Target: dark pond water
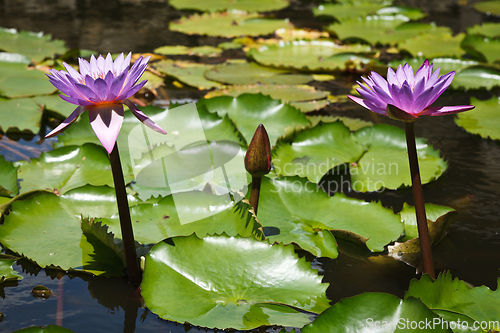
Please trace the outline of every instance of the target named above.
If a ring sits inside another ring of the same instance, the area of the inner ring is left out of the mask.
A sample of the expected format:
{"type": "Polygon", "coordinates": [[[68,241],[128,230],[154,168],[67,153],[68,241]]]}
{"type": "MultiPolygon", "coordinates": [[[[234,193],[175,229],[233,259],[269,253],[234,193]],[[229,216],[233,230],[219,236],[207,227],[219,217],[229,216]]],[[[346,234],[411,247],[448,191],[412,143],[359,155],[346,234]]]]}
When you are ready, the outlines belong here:
{"type": "MultiPolygon", "coordinates": [[[[424,186],[424,195],[427,202],[451,206],[458,211],[458,216],[449,228],[448,234],[434,249],[436,271],[450,270],[454,276],[476,285],[486,285],[495,290],[499,275],[500,245],[500,143],[469,134],[454,124],[453,116],[420,119],[416,124],[416,134],[427,139],[449,162],[449,169],[438,181],[424,186]]],[[[197,332],[197,328],[161,320],[146,309],[138,307],[137,298],[125,280],[62,275],[55,271],[40,270],[26,263],[14,267],[25,276],[17,286],[4,286],[0,290],[0,311],[6,315],[0,325],[0,332],[9,332],[31,325],[47,325],[57,323],[76,332],[197,332]],[[35,299],[31,294],[31,288],[41,283],[54,291],[54,295],[47,299],[35,299]]],[[[109,1],[83,0],[36,1],[0,0],[0,26],[49,33],[54,37],[65,40],[69,47],[95,50],[101,52],[151,52],[154,48],[165,45],[189,45],[216,44],[223,40],[219,38],[188,36],[167,30],[169,22],[189,13],[174,10],[166,0],[113,0],[109,1]]],[[[328,296],[332,302],[367,291],[389,292],[402,297],[411,279],[419,276],[414,268],[402,262],[381,256],[373,256],[366,251],[341,242],[341,255],[335,260],[321,259],[313,263],[329,283],[328,296]]],[[[409,0],[402,3],[420,8],[429,15],[424,20],[449,26],[456,32],[464,31],[467,27],[485,21],[498,20],[474,11],[471,6],[476,1],[452,0],[445,1],[421,0],[409,0]]],[[[313,2],[292,0],[292,6],[276,13],[276,17],[289,17],[297,27],[321,28],[323,23],[313,18],[311,10],[313,2]]],[[[400,125],[384,117],[379,117],[353,104],[340,107],[331,105],[325,110],[329,113],[400,125]]],[[[381,197],[382,204],[399,209],[404,202],[413,203],[410,190],[384,192],[381,197]]],[[[461,92],[447,91],[437,102],[442,105],[469,104],[469,96],[461,92]]],[[[194,90],[179,90],[167,85],[162,94],[172,99],[197,98],[201,94],[194,90]]],[[[335,83],[322,83],[317,87],[337,93],[345,89],[335,83]]],[[[487,98],[489,93],[483,92],[476,97],[487,98]]],[[[366,199],[376,199],[367,195],[366,199]]]]}

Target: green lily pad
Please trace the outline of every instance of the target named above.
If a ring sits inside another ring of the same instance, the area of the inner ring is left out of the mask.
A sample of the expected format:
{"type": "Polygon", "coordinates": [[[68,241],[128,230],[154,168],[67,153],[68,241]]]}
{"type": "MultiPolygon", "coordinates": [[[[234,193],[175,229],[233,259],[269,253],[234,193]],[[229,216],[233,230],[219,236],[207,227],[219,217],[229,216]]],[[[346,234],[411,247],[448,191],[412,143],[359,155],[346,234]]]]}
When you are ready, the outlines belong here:
{"type": "Polygon", "coordinates": [[[404,41],[399,44],[399,49],[403,49],[415,56],[431,58],[446,56],[454,56],[459,57],[464,54],[464,52],[460,45],[465,36],[463,32],[452,37],[451,33],[437,34],[431,33],[433,34],[423,34],[404,41]],[[437,49],[436,45],[440,45],[437,49]]]}
{"type": "MultiPolygon", "coordinates": [[[[210,235],[226,233],[231,236],[239,235],[245,237],[255,236],[259,239],[263,239],[263,234],[258,223],[250,212],[251,206],[246,202],[241,201],[236,203],[228,196],[219,195],[198,191],[180,193],[155,200],[151,203],[147,202],[136,205],[131,208],[131,214],[134,225],[134,234],[136,241],[146,244],[154,244],[166,238],[177,236],[188,236],[194,233],[201,238],[210,235]]],[[[95,218],[108,226],[117,237],[121,237],[119,217],[115,215],[110,218],[95,218]]]]}
{"type": "Polygon", "coordinates": [[[60,326],[54,325],[49,325],[45,327],[37,326],[36,326],[25,328],[18,330],[17,330],[13,333],[72,333],[73,331],[69,329],[64,328],[60,326]]]}
{"type": "Polygon", "coordinates": [[[39,33],[23,31],[18,32],[14,29],[10,29],[0,28],[0,49],[9,52],[22,54],[32,59],[36,62],[40,62],[46,58],[51,58],[56,54],[63,55],[66,51],[63,40],[52,40],[50,34],[39,33]]]}
{"type": "Polygon", "coordinates": [[[334,235],[354,241],[366,247],[372,251],[384,251],[384,246],[400,237],[403,231],[403,225],[400,221],[399,217],[390,210],[375,202],[367,203],[366,201],[349,198],[342,193],[338,193],[331,197],[316,185],[303,178],[295,177],[271,179],[263,178],[258,213],[258,218],[263,227],[269,241],[281,242],[285,244],[294,243],[318,256],[325,256],[335,257],[336,248],[334,239],[330,239],[330,234],[321,231],[332,231],[334,235]]]}
{"type": "Polygon", "coordinates": [[[395,17],[400,16],[404,16],[410,19],[411,20],[419,20],[425,17],[426,16],[420,9],[412,7],[404,6],[388,6],[378,10],[376,13],[379,16],[389,16],[387,17],[393,16],[395,17]]]}
{"type": "MultiPolygon", "coordinates": [[[[89,184],[96,186],[106,185],[113,186],[113,181],[109,159],[107,152],[103,149],[93,144],[85,144],[79,147],[77,146],[71,146],[59,148],[49,152],[42,153],[39,159],[28,161],[20,161],[15,164],[19,166],[18,173],[18,177],[20,180],[20,192],[22,193],[38,189],[43,189],[56,190],[62,194],[72,189],[89,184]]],[[[132,181],[129,176],[128,181],[132,181]]]]}
{"type": "Polygon", "coordinates": [[[363,2],[351,3],[327,4],[321,5],[313,9],[313,15],[318,16],[323,15],[335,17],[339,22],[344,22],[348,20],[353,20],[366,17],[367,15],[374,14],[380,9],[384,7],[384,4],[371,3],[367,1],[363,2]]]}
{"type": "Polygon", "coordinates": [[[29,58],[21,54],[15,53],[4,52],[0,52],[0,62],[7,62],[22,63],[26,65],[29,65],[31,61],[29,58]]]}
{"type": "Polygon", "coordinates": [[[175,61],[167,59],[168,60],[163,60],[154,64],[154,67],[159,71],[163,73],[176,78],[185,84],[202,89],[220,88],[222,86],[220,83],[205,79],[204,73],[213,67],[213,65],[201,64],[185,61],[175,61]]]}
{"type": "Polygon", "coordinates": [[[237,97],[224,96],[207,99],[203,99],[197,104],[198,108],[205,107],[210,113],[216,113],[221,117],[227,114],[248,144],[255,133],[255,131],[259,124],[263,124],[267,130],[271,144],[273,146],[277,138],[285,134],[287,130],[308,125],[309,121],[299,110],[272,98],[261,94],[244,94],[237,97]]]}
{"type": "Polygon", "coordinates": [[[371,44],[382,43],[382,44],[398,42],[392,39],[391,37],[392,32],[400,25],[403,23],[408,22],[408,18],[402,17],[391,18],[375,16],[371,16],[362,20],[352,20],[344,22],[341,24],[333,24],[327,27],[327,30],[336,34],[340,40],[353,39],[360,39],[366,41],[371,44]]]}
{"type": "Polygon", "coordinates": [[[493,66],[479,65],[477,66],[471,66],[464,69],[458,72],[457,73],[452,83],[452,88],[479,89],[483,88],[488,89],[492,89],[493,87],[500,86],[500,68],[493,66]]]}
{"type": "Polygon", "coordinates": [[[424,326],[427,322],[431,324],[435,321],[441,322],[439,316],[434,313],[428,308],[417,298],[409,297],[402,301],[396,296],[384,293],[363,293],[363,294],[341,300],[318,316],[314,322],[300,329],[302,333],[315,333],[334,332],[338,333],[359,332],[385,333],[400,332],[440,332],[453,333],[451,329],[437,325],[424,326]]]}
{"type": "Polygon", "coordinates": [[[341,121],[344,125],[348,127],[350,131],[356,131],[361,128],[375,125],[371,122],[366,121],[356,118],[343,117],[331,116],[321,116],[316,115],[312,116],[307,117],[311,123],[311,127],[315,127],[317,125],[321,122],[326,123],[333,123],[337,121],[341,121]]]}
{"type": "Polygon", "coordinates": [[[149,310],[162,318],[182,323],[187,322],[193,325],[221,329],[231,328],[248,330],[264,325],[277,325],[301,327],[309,322],[309,314],[296,310],[299,309],[319,314],[329,306],[325,294],[327,284],[321,284],[321,278],[304,259],[299,259],[291,246],[273,245],[250,238],[219,236],[210,236],[200,239],[193,235],[189,237],[176,237],[156,244],[146,257],[141,293],[149,310]]]}
{"type": "MultiPolygon", "coordinates": [[[[342,164],[351,164],[345,175],[345,182],[350,177],[351,188],[356,191],[377,191],[384,188],[396,189],[402,186],[409,186],[411,183],[404,130],[388,125],[379,125],[364,127],[352,134],[348,128],[341,122],[319,124],[313,128],[305,130],[285,139],[278,144],[273,156],[273,162],[276,174],[288,176],[295,175],[305,177],[314,183],[318,183],[322,177],[332,169],[337,168],[342,164]]],[[[446,170],[447,164],[432,147],[428,146],[424,139],[417,139],[417,146],[419,158],[422,182],[427,183],[437,178],[446,170]]]]}
{"type": "Polygon", "coordinates": [[[77,106],[73,104],[67,102],[63,100],[57,95],[46,95],[42,96],[36,96],[32,98],[39,106],[43,108],[57,113],[61,115],[65,119],[74,111],[77,106]]]}
{"type": "Polygon", "coordinates": [[[180,32],[191,35],[204,35],[226,37],[228,38],[242,36],[255,36],[268,35],[281,28],[286,28],[291,26],[288,20],[268,19],[258,14],[254,13],[249,14],[238,12],[227,12],[223,13],[214,13],[198,15],[194,15],[187,18],[182,18],[175,22],[170,23],[170,30],[180,32]]]}
{"type": "Polygon", "coordinates": [[[46,94],[50,94],[56,91],[56,89],[49,81],[43,72],[35,69],[28,69],[24,63],[17,63],[0,61],[0,71],[2,75],[0,78],[0,95],[9,98],[15,98],[46,94]]]}
{"type": "Polygon", "coordinates": [[[432,310],[445,310],[465,315],[478,322],[490,322],[491,327],[485,329],[499,330],[500,326],[498,319],[500,316],[500,290],[493,291],[485,286],[473,287],[457,278],[453,279],[451,273],[443,273],[434,281],[429,275],[425,275],[419,280],[414,279],[410,283],[409,289],[405,295],[405,299],[416,297],[421,299],[424,304],[432,310]]]}
{"type": "Polygon", "coordinates": [[[475,25],[472,27],[467,28],[467,33],[473,35],[478,34],[491,38],[495,38],[500,37],[500,24],[498,23],[483,23],[480,25],[475,25]]]}
{"type": "MultiPolygon", "coordinates": [[[[350,166],[350,173],[353,189],[356,191],[377,191],[384,188],[391,189],[396,189],[402,186],[410,186],[411,182],[408,158],[406,144],[406,139],[404,130],[393,126],[380,124],[372,127],[364,127],[353,134],[357,142],[368,147],[367,151],[356,164],[350,166]]],[[[416,141],[421,180],[423,184],[430,182],[440,177],[447,168],[447,162],[442,159],[439,152],[428,145],[425,139],[417,138],[416,141]]]]}
{"type": "Polygon", "coordinates": [[[0,127],[4,131],[17,129],[19,131],[23,131],[27,130],[36,133],[39,131],[42,115],[43,108],[38,105],[32,98],[28,98],[5,99],[0,97],[0,127]],[[22,117],[18,116],[22,113],[22,117]]]}
{"type": "Polygon", "coordinates": [[[485,1],[477,3],[474,4],[474,8],[479,11],[484,13],[496,15],[500,15],[500,1],[496,0],[498,1],[485,1]]]}
{"type": "MultiPolygon", "coordinates": [[[[81,214],[93,214],[101,207],[107,208],[108,212],[112,204],[116,212],[116,201],[109,200],[111,189],[103,187],[89,193],[87,188],[79,188],[60,197],[51,193],[41,192],[25,200],[17,200],[12,203],[12,211],[4,217],[4,223],[0,228],[0,241],[5,247],[30,259],[42,267],[53,267],[65,270],[77,270],[97,275],[116,276],[122,276],[124,266],[119,256],[94,236],[83,234],[81,224],[81,214]]],[[[98,214],[105,214],[104,210],[98,214]]]]}
{"type": "Polygon", "coordinates": [[[274,99],[278,99],[295,107],[303,112],[307,112],[320,109],[328,104],[329,100],[327,98],[330,92],[317,90],[310,86],[306,85],[263,85],[257,84],[255,85],[233,85],[226,89],[213,91],[206,95],[205,98],[209,98],[227,95],[235,97],[245,93],[255,94],[260,93],[264,95],[267,95],[274,99]]]}
{"type": "Polygon", "coordinates": [[[468,34],[461,43],[461,47],[480,61],[484,62],[488,62],[492,63],[500,59],[500,39],[494,39],[487,37],[479,35],[472,35],[468,34]]]}
{"type": "Polygon", "coordinates": [[[17,176],[17,167],[14,166],[12,162],[5,160],[4,156],[0,156],[0,196],[13,196],[18,193],[17,176]]]}
{"type": "Polygon", "coordinates": [[[24,278],[12,268],[13,265],[16,261],[16,259],[8,259],[0,257],[0,284],[1,284],[6,281],[19,280],[24,278]]]}
{"type": "Polygon", "coordinates": [[[272,68],[259,65],[255,63],[237,63],[233,64],[223,64],[214,66],[205,72],[205,77],[210,80],[234,85],[257,84],[266,84],[285,85],[302,84],[307,83],[313,80],[312,75],[306,74],[294,74],[287,70],[272,68]]]}
{"type": "Polygon", "coordinates": [[[169,55],[187,55],[208,56],[218,56],[222,53],[222,49],[217,47],[207,46],[189,47],[180,45],[172,46],[164,46],[154,49],[154,53],[158,54],[169,55]]]}
{"type": "Polygon", "coordinates": [[[478,134],[485,138],[489,138],[497,140],[500,140],[500,131],[498,130],[500,125],[500,99],[494,97],[484,102],[475,98],[471,98],[471,104],[475,106],[475,109],[470,111],[458,114],[458,118],[455,118],[455,123],[463,128],[467,131],[474,134],[478,134]]]}
{"type": "Polygon", "coordinates": [[[192,9],[207,12],[228,11],[235,10],[253,12],[262,12],[278,10],[288,6],[289,2],[285,0],[236,0],[238,1],[230,0],[217,0],[208,2],[203,0],[170,0],[169,5],[178,9],[192,9]]]}
{"type": "Polygon", "coordinates": [[[351,53],[371,52],[371,48],[366,45],[340,45],[330,41],[296,41],[292,42],[286,42],[276,46],[264,46],[258,49],[251,49],[247,54],[261,64],[268,66],[314,70],[328,70],[341,69],[345,68],[345,62],[357,56],[351,53]],[[347,59],[342,56],[347,53],[347,59]]]}

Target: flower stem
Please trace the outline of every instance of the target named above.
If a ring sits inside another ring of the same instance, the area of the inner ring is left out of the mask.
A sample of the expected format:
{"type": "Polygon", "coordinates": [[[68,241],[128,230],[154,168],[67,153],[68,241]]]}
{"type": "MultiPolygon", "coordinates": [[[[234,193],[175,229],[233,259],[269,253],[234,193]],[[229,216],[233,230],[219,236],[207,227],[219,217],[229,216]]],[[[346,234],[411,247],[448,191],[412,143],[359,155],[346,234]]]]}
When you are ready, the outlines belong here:
{"type": "Polygon", "coordinates": [[[250,203],[254,209],[255,215],[257,214],[259,200],[261,184],[262,177],[254,176],[252,176],[252,186],[250,196],[250,203]]]}
{"type": "Polygon", "coordinates": [[[431,247],[430,238],[428,228],[422,187],[419,169],[418,159],[415,140],[414,122],[404,122],[405,126],[406,138],[410,169],[415,207],[419,237],[421,252],[423,267],[423,272],[428,274],[435,280],[435,275],[431,247]]]}
{"type": "Polygon", "coordinates": [[[109,154],[115,189],[119,216],[123,243],[124,247],[129,283],[133,285],[139,285],[141,282],[141,274],[137,257],[133,232],[128,202],[123,173],[118,150],[117,143],[115,142],[112,152],[109,154]]]}

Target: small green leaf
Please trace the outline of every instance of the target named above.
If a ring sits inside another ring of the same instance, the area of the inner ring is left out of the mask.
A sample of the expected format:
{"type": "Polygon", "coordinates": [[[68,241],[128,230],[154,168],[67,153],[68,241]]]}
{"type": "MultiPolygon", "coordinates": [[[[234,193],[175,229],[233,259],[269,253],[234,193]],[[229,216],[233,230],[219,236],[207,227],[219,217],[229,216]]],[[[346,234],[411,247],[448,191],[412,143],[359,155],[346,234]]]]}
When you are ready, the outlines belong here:
{"type": "MultiPolygon", "coordinates": [[[[427,220],[430,221],[431,228],[429,228],[432,244],[440,240],[444,234],[451,218],[457,215],[457,213],[453,208],[431,204],[426,204],[425,207],[427,220]]],[[[415,207],[412,207],[405,203],[400,213],[402,222],[404,223],[405,229],[405,237],[401,240],[409,240],[418,237],[418,232],[415,211],[415,207]]]]}
{"type": "Polygon", "coordinates": [[[479,100],[475,98],[471,98],[471,103],[476,108],[470,111],[458,114],[458,118],[455,118],[455,123],[471,133],[480,135],[484,138],[489,138],[497,140],[500,140],[500,98],[494,97],[485,101],[479,100]]]}
{"type": "Polygon", "coordinates": [[[189,237],[176,237],[156,244],[146,257],[141,293],[149,310],[165,319],[210,328],[248,330],[264,325],[277,325],[301,327],[309,322],[309,315],[296,309],[319,313],[329,307],[325,294],[327,284],[321,284],[321,278],[304,259],[299,259],[291,246],[273,245],[250,238],[219,236],[208,236],[202,239],[193,235],[189,237]]]}
{"type": "Polygon", "coordinates": [[[19,280],[24,278],[12,268],[13,265],[16,261],[16,259],[8,259],[0,257],[0,285],[4,282],[6,281],[19,280]]]}
{"type": "Polygon", "coordinates": [[[418,299],[411,297],[406,298],[404,301],[393,295],[384,293],[366,293],[356,296],[344,299],[334,305],[318,316],[314,322],[300,329],[302,333],[319,333],[332,332],[339,333],[360,332],[381,333],[404,332],[440,332],[453,333],[451,329],[442,328],[440,324],[432,325],[433,322],[438,321],[441,323],[439,316],[434,313],[430,310],[418,299]]]}
{"type": "Polygon", "coordinates": [[[190,47],[179,45],[173,46],[165,46],[157,48],[153,52],[157,54],[168,55],[185,55],[208,56],[218,56],[222,53],[222,49],[217,47],[207,46],[201,46],[189,48],[190,47]]]}
{"type": "Polygon", "coordinates": [[[9,161],[5,160],[4,156],[0,156],[0,196],[8,196],[12,197],[17,195],[18,191],[17,178],[17,168],[9,161]]]}

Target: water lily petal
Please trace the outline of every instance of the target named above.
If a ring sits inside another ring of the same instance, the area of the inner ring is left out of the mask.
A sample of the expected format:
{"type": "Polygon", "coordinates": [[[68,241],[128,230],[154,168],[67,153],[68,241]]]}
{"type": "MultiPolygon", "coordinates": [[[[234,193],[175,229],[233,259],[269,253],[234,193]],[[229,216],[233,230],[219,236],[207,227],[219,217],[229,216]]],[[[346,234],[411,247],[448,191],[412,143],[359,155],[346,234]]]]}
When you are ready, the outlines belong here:
{"type": "MultiPolygon", "coordinates": [[[[405,81],[401,87],[399,97],[401,108],[407,112],[412,113],[413,110],[411,109],[413,102],[413,95],[412,90],[408,82],[405,81]]],[[[390,104],[390,102],[387,103],[390,104]]]]}
{"type": "Polygon", "coordinates": [[[444,115],[457,113],[474,109],[476,107],[472,105],[461,105],[459,106],[450,106],[434,107],[430,107],[422,111],[419,115],[439,116],[444,115]]]}
{"type": "Polygon", "coordinates": [[[390,87],[391,85],[398,84],[398,83],[397,79],[396,74],[393,69],[389,67],[388,70],[387,74],[387,78],[388,86],[390,87]]]}
{"type": "Polygon", "coordinates": [[[111,105],[102,105],[93,107],[89,109],[89,118],[91,126],[99,140],[108,153],[111,153],[122,125],[124,114],[123,105],[119,104],[113,104],[111,105]]]}
{"type": "Polygon", "coordinates": [[[81,79],[81,75],[71,66],[64,62],[63,61],[63,65],[67,71],[69,75],[70,75],[77,80],[81,79]]]}
{"type": "Polygon", "coordinates": [[[104,67],[103,74],[106,76],[110,71],[112,74],[113,68],[113,61],[110,53],[108,53],[105,59],[104,63],[104,67]]]}
{"type": "Polygon", "coordinates": [[[401,65],[399,65],[396,72],[396,77],[398,84],[399,87],[401,87],[403,83],[406,79],[405,72],[404,74],[403,66],[401,65]]]}
{"type": "Polygon", "coordinates": [[[152,120],[148,117],[133,103],[129,100],[124,100],[123,102],[132,112],[140,121],[150,128],[159,133],[163,134],[167,134],[167,132],[165,131],[152,120]]]}
{"type": "Polygon", "coordinates": [[[419,113],[426,108],[432,104],[432,99],[434,92],[434,87],[430,87],[429,89],[418,95],[412,106],[412,110],[416,111],[415,112],[415,113],[419,113]]]}
{"type": "Polygon", "coordinates": [[[52,137],[58,134],[63,130],[69,125],[77,119],[79,115],[85,111],[85,108],[81,106],[78,106],[65,120],[49,133],[44,137],[47,138],[52,137]]]}
{"type": "Polygon", "coordinates": [[[108,94],[109,89],[107,84],[105,80],[101,78],[97,78],[94,83],[94,91],[99,99],[102,101],[106,101],[106,98],[108,94]]]}
{"type": "MultiPolygon", "coordinates": [[[[429,76],[429,67],[430,67],[428,59],[426,59],[419,69],[417,71],[415,74],[415,82],[421,82],[425,77],[425,80],[426,82],[429,76]]],[[[431,70],[432,72],[432,68],[431,66],[431,70]]]]}
{"type": "Polygon", "coordinates": [[[136,85],[132,88],[125,91],[120,95],[115,98],[118,100],[124,100],[132,96],[144,86],[147,82],[147,80],[145,80],[136,85]]]}
{"type": "Polygon", "coordinates": [[[89,62],[82,58],[79,58],[79,70],[83,78],[84,77],[87,75],[90,75],[90,66],[89,62]]]}
{"type": "Polygon", "coordinates": [[[374,72],[372,72],[371,79],[372,79],[374,83],[374,87],[378,86],[380,88],[388,95],[390,94],[387,81],[380,75],[378,73],[374,72]]]}
{"type": "Polygon", "coordinates": [[[76,89],[79,93],[79,94],[82,98],[83,99],[91,101],[97,103],[98,101],[97,96],[91,88],[87,86],[82,84],[76,83],[75,85],[76,89]]]}
{"type": "Polygon", "coordinates": [[[347,97],[353,101],[366,108],[372,111],[383,115],[387,115],[385,110],[382,109],[371,103],[370,102],[360,98],[354,96],[348,95],[347,97]]]}

